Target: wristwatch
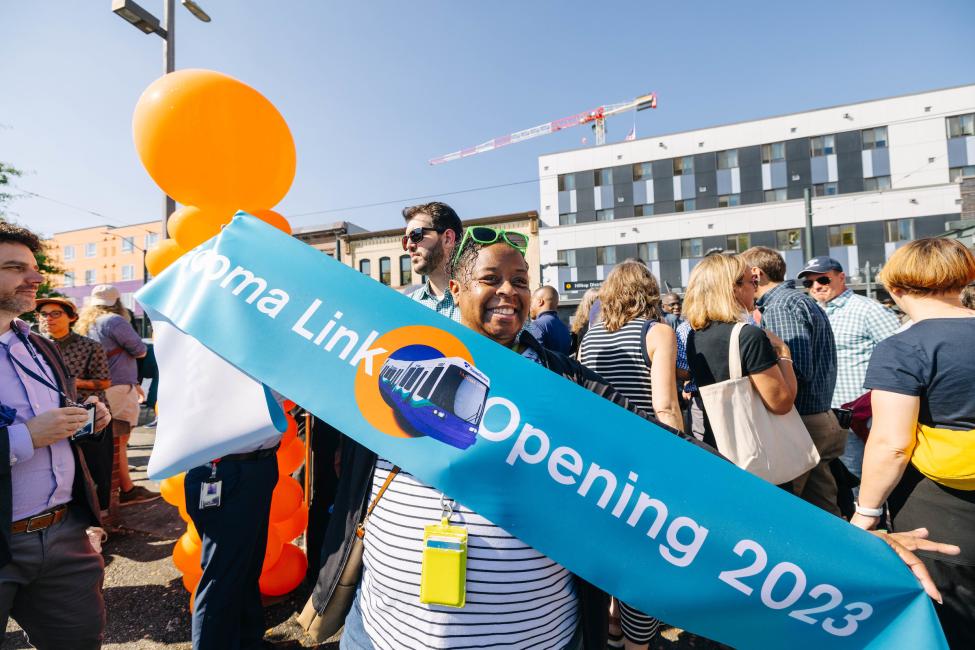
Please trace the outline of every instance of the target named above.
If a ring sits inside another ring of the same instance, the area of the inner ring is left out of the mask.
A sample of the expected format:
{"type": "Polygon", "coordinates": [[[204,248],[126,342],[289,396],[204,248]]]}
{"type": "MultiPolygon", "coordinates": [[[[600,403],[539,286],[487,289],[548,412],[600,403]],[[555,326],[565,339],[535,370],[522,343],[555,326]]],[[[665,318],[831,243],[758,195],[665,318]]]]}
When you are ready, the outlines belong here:
{"type": "Polygon", "coordinates": [[[873,517],[880,517],[883,515],[884,511],[882,507],[875,508],[871,508],[863,506],[858,503],[856,503],[855,509],[856,513],[864,516],[873,517]]]}

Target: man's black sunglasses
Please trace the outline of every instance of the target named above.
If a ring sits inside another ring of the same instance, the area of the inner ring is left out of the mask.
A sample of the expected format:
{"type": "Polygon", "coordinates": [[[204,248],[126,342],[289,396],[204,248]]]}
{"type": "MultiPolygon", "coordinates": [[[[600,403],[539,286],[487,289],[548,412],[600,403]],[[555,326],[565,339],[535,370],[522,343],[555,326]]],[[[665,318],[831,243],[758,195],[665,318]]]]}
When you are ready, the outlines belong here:
{"type": "Polygon", "coordinates": [[[816,283],[823,285],[829,285],[831,282],[831,278],[828,276],[821,276],[813,280],[809,279],[804,279],[801,284],[807,289],[812,287],[816,283]]]}
{"type": "Polygon", "coordinates": [[[423,240],[427,232],[436,232],[441,235],[444,231],[444,229],[422,227],[418,227],[408,231],[402,238],[402,246],[404,251],[408,250],[409,243],[418,244],[423,240]]]}

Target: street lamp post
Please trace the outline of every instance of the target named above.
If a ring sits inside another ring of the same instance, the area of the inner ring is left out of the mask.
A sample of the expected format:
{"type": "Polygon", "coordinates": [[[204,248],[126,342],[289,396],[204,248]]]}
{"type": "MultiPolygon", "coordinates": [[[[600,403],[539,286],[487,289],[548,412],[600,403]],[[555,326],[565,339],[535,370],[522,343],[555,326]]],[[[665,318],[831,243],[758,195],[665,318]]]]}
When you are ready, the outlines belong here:
{"type": "MultiPolygon", "coordinates": [[[[169,74],[175,70],[175,0],[164,0],[164,25],[151,13],[132,0],[112,0],[112,11],[140,30],[147,34],[155,34],[163,39],[163,60],[164,74],[169,74]]],[[[175,211],[175,200],[164,194],[161,238],[167,238],[167,224],[169,216],[175,211]]],[[[181,4],[198,19],[204,22],[210,22],[211,18],[194,0],[181,0],[181,4]]]]}
{"type": "MultiPolygon", "coordinates": [[[[149,278],[148,270],[145,263],[147,250],[135,244],[132,237],[127,237],[104,230],[103,234],[117,238],[127,242],[134,248],[138,250],[142,253],[142,276],[143,286],[147,285],[149,278]]],[[[144,311],[141,323],[141,336],[144,338],[148,336],[147,317],[144,311]]],[[[145,231],[151,233],[151,231],[145,231]]]]}

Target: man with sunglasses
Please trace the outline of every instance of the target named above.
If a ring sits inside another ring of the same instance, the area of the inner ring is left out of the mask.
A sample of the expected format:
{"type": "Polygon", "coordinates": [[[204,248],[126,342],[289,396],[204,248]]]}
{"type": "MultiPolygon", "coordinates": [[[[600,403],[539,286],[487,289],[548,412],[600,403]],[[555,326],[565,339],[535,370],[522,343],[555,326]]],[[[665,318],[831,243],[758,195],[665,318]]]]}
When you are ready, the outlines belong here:
{"type": "MultiPolygon", "coordinates": [[[[36,308],[36,294],[43,280],[35,256],[43,249],[38,237],[24,228],[0,221],[0,460],[0,624],[5,629],[11,615],[27,634],[31,645],[43,650],[64,648],[99,649],[106,616],[101,588],[105,563],[89,542],[86,527],[98,524],[99,506],[85,460],[70,437],[89,422],[89,410],[78,405],[74,382],[55,343],[34,333],[19,316],[36,308]]],[[[86,401],[94,403],[96,431],[105,428],[111,419],[108,410],[93,396],[86,401]]]]}
{"type": "Polygon", "coordinates": [[[838,505],[838,488],[828,463],[844,454],[847,433],[839,424],[831,406],[837,371],[837,354],[832,330],[824,311],[810,298],[796,289],[794,282],[785,280],[786,267],[784,259],[777,251],[761,246],[750,248],[741,254],[757,281],[756,304],[762,316],[761,327],[780,337],[788,346],[791,352],[798,385],[795,405],[820,455],[820,463],[808,473],[793,480],[793,492],[805,500],[837,516],[842,515],[838,505]]]}
{"type": "MultiPolygon", "coordinates": [[[[863,387],[869,360],[877,344],[898,330],[900,323],[896,315],[872,299],[856,294],[846,286],[842,264],[833,258],[822,256],[811,259],[799,273],[798,278],[825,310],[833,330],[836,345],[838,365],[837,381],[830,405],[837,408],[854,401],[866,392],[863,387]]],[[[862,469],[864,442],[850,430],[847,437],[847,448],[841,459],[849,470],[860,477],[862,469]]]]}
{"type": "Polygon", "coordinates": [[[462,236],[463,227],[460,218],[450,206],[439,201],[405,208],[402,213],[407,225],[402,240],[403,250],[410,254],[412,270],[415,275],[427,278],[426,283],[411,293],[409,297],[456,321],[459,317],[453,299],[448,289],[449,281],[447,269],[451,256],[462,236]]]}

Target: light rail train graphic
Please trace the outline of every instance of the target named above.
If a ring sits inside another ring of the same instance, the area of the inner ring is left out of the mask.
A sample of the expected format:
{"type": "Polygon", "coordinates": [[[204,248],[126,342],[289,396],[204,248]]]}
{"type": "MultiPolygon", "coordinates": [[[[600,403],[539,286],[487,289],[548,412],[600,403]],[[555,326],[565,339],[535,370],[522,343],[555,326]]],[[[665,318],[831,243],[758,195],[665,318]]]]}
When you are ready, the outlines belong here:
{"type": "Polygon", "coordinates": [[[379,388],[384,400],[407,424],[418,432],[460,449],[465,449],[476,443],[476,437],[490,385],[489,378],[465,360],[458,357],[441,357],[425,360],[403,360],[388,358],[379,373],[379,388]]]}

